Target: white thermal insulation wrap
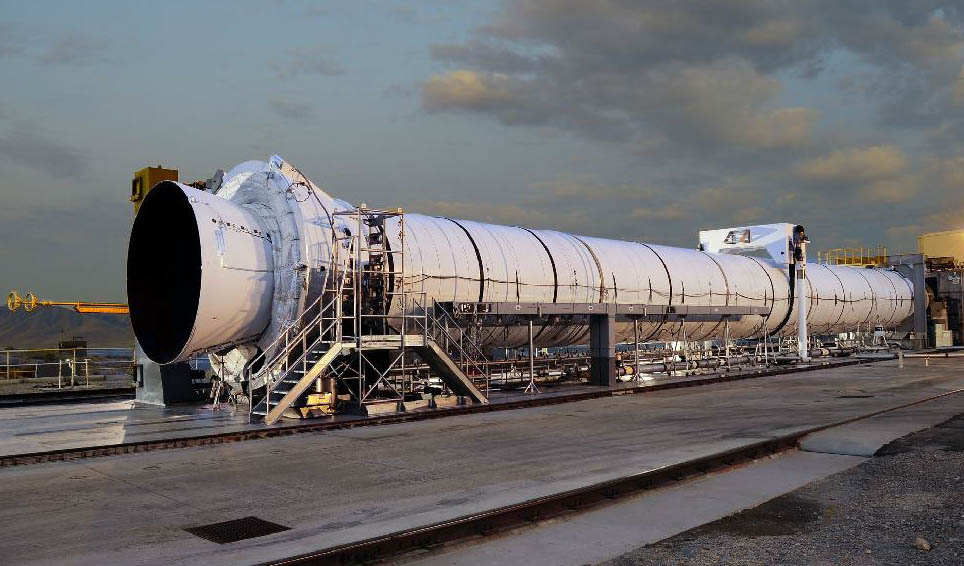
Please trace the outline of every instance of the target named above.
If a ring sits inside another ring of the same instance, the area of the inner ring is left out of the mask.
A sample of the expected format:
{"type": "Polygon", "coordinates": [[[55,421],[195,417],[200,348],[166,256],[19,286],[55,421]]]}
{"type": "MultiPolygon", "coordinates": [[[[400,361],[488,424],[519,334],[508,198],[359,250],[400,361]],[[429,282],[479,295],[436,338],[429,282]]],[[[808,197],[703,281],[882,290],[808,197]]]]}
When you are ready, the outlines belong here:
{"type": "MultiPolygon", "coordinates": [[[[640,323],[640,337],[648,341],[720,338],[727,329],[732,339],[796,333],[795,293],[807,293],[807,322],[813,334],[834,334],[872,325],[893,329],[911,315],[914,291],[910,282],[892,270],[809,264],[804,289],[794,289],[787,265],[763,258],[710,253],[695,250],[405,213],[404,283],[407,290],[422,293],[426,302],[591,303],[705,306],[750,306],[766,308],[766,315],[750,315],[728,322],[649,320],[640,323]]],[[[221,189],[214,195],[168,181],[151,191],[141,206],[132,235],[128,271],[131,312],[136,335],[150,358],[163,362],[185,359],[200,352],[216,352],[214,361],[241,366],[258,351],[270,350],[281,333],[321,293],[322,283],[332,266],[332,222],[340,238],[358,229],[352,217],[335,214],[352,206],[331,197],[277,155],[266,162],[245,162],[226,173],[221,189]]],[[[545,317],[537,322],[536,346],[586,344],[589,334],[586,317],[545,317]]],[[[490,347],[512,347],[527,344],[527,328],[523,319],[508,317],[498,325],[485,328],[484,344],[490,347]]],[[[401,249],[401,224],[397,217],[388,219],[384,235],[391,250],[401,249]]],[[[617,324],[617,340],[632,339],[633,323],[617,324]]],[[[396,300],[391,307],[397,315],[402,304],[396,300]]],[[[403,282],[393,279],[395,294],[403,282]]],[[[339,253],[342,263],[351,254],[339,253]]]]}

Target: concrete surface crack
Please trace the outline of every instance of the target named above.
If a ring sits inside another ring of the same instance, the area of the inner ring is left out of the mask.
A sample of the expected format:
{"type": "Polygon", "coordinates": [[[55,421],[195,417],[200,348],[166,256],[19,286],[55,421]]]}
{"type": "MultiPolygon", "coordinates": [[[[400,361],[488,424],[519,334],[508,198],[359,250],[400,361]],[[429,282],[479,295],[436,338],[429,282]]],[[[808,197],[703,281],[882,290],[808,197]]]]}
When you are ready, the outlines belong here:
{"type": "Polygon", "coordinates": [[[88,467],[86,468],[109,479],[122,483],[131,487],[137,489],[150,493],[153,495],[163,498],[184,506],[189,507],[197,511],[203,511],[205,510],[186,501],[183,501],[146,487],[138,485],[123,478],[117,477],[92,467],[88,467]]]}

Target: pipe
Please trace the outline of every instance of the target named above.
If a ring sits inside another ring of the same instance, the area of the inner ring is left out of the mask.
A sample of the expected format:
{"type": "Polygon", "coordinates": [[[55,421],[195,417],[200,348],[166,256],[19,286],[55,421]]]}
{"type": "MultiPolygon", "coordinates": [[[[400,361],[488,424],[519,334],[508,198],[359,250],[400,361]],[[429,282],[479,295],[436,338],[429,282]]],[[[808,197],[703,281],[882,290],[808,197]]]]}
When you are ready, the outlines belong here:
{"type": "MultiPolygon", "coordinates": [[[[808,353],[810,358],[839,357],[845,357],[859,353],[854,348],[823,348],[812,348],[808,353]]],[[[801,362],[799,355],[784,355],[772,357],[776,363],[792,363],[801,362]]],[[[809,359],[803,361],[811,361],[809,359]]]]}
{"type": "MultiPolygon", "coordinates": [[[[675,371],[682,371],[700,369],[717,369],[728,364],[726,358],[709,358],[711,359],[691,360],[672,362],[661,362],[645,364],[640,364],[640,373],[667,373],[675,371]]],[[[729,360],[729,364],[746,364],[757,360],[755,356],[731,356],[729,360]]]]}

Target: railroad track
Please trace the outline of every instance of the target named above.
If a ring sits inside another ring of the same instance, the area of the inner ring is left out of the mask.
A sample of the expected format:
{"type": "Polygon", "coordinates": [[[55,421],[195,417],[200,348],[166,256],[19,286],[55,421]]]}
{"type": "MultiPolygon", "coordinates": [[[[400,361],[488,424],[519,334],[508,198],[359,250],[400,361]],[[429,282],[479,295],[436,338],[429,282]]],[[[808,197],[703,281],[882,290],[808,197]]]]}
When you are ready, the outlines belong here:
{"type": "Polygon", "coordinates": [[[551,405],[586,400],[714,384],[768,376],[788,374],[884,361],[880,359],[848,359],[839,361],[830,361],[817,365],[797,367],[773,367],[745,372],[713,375],[680,381],[671,381],[641,386],[615,389],[601,388],[597,390],[551,396],[524,398],[504,402],[392,414],[364,418],[315,422],[181,437],[82,447],[0,456],[0,468],[5,467],[74,460],[151,451],[222,444],[305,433],[408,422],[446,417],[551,405]]]}
{"type": "Polygon", "coordinates": [[[80,401],[105,401],[110,400],[133,399],[135,394],[135,387],[114,387],[112,388],[82,389],[62,389],[47,391],[40,391],[0,395],[0,407],[43,405],[69,403],[80,401]]]}
{"type": "Polygon", "coordinates": [[[317,566],[353,564],[380,561],[401,557],[413,551],[436,548],[449,544],[458,543],[495,535],[543,521],[589,510],[625,497],[729,468],[763,457],[796,448],[803,437],[818,432],[963,392],[963,388],[917,401],[793,433],[689,461],[662,467],[587,486],[425,526],[398,531],[387,535],[332,547],[263,564],[268,565],[312,565],[317,566]]]}

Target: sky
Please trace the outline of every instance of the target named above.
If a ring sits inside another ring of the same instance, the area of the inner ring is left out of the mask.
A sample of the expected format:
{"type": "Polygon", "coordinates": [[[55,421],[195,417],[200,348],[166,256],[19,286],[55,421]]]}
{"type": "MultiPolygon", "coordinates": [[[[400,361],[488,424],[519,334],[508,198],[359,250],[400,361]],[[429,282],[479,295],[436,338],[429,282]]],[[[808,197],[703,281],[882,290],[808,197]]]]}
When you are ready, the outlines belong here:
{"type": "Polygon", "coordinates": [[[922,232],[964,228],[964,1],[894,0],[646,0],[364,1],[0,2],[0,285],[49,298],[125,301],[125,264],[132,211],[128,198],[132,172],[150,164],[177,168],[183,180],[204,179],[239,162],[280,154],[335,197],[372,206],[695,248],[698,230],[782,221],[805,224],[814,249],[884,244],[893,252],[914,252],[922,232]]]}

